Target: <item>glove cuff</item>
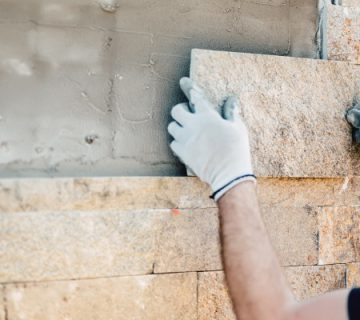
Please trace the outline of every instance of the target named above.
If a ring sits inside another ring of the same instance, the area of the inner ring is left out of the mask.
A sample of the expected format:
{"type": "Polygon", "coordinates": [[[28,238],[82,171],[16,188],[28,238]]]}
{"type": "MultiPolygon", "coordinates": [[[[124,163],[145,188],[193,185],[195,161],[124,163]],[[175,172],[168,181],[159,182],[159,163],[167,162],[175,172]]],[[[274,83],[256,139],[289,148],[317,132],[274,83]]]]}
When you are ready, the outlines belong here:
{"type": "Polygon", "coordinates": [[[247,174],[240,176],[232,180],[228,183],[219,189],[214,192],[210,197],[210,198],[215,200],[217,202],[225,193],[236,185],[242,182],[247,181],[252,181],[256,182],[257,177],[253,174],[247,174]]]}

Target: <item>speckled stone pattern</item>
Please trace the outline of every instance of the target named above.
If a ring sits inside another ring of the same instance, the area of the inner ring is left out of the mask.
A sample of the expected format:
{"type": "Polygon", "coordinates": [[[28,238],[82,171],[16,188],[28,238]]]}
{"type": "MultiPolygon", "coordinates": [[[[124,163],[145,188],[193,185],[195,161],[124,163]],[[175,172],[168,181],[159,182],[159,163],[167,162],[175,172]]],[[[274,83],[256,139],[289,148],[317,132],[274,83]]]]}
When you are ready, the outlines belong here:
{"type": "Polygon", "coordinates": [[[342,6],[353,7],[360,7],[360,1],[358,0],[341,0],[341,4],[342,6]]]}
{"type": "Polygon", "coordinates": [[[327,37],[328,59],[335,60],[348,61],[355,64],[360,65],[360,1],[356,0],[359,3],[357,7],[347,7],[328,5],[327,10],[327,24],[326,28],[327,32],[326,37],[327,37]]]}
{"type": "Polygon", "coordinates": [[[355,84],[352,66],[345,62],[325,61],[250,54],[196,50],[192,50],[191,76],[205,91],[217,105],[225,98],[234,94],[239,98],[242,116],[248,126],[255,173],[259,176],[282,177],[328,177],[345,176],[351,173],[351,140],[350,129],[344,118],[345,110],[351,106],[354,96],[355,84]]]}
{"type": "MultiPolygon", "coordinates": [[[[164,319],[184,320],[191,319],[235,320],[221,265],[219,239],[219,222],[215,204],[209,197],[210,189],[196,178],[135,178],[3,179],[0,184],[0,320],[17,320],[21,317],[28,320],[62,319],[164,319]]],[[[360,259],[359,216],[360,177],[347,178],[259,178],[257,186],[260,205],[265,224],[288,281],[296,297],[301,300],[335,289],[360,285],[360,259]]]]}

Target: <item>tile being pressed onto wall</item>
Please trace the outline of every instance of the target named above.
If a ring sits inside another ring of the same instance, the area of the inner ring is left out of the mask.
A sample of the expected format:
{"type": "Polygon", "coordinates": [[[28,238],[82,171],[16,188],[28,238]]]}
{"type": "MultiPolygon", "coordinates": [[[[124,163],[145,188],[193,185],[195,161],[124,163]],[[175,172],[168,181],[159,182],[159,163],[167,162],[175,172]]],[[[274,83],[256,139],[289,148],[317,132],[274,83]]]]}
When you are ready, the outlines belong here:
{"type": "Polygon", "coordinates": [[[21,284],[8,284],[5,291],[8,309],[8,319],[19,319],[19,315],[22,315],[21,319],[34,320],[63,319],[93,320],[102,319],[116,319],[123,320],[132,319],[136,320],[147,319],[152,320],[163,319],[176,320],[196,320],[197,278],[195,273],[183,273],[185,274],[156,275],[101,279],[21,284]]]}
{"type": "Polygon", "coordinates": [[[284,177],[328,177],[347,176],[351,170],[351,130],[344,117],[345,112],[352,104],[355,93],[355,81],[352,66],[345,62],[339,62],[226,52],[208,51],[195,49],[192,53],[191,76],[217,105],[225,98],[232,95],[237,96],[240,102],[241,114],[248,126],[255,173],[259,176],[284,177]]]}
{"type": "Polygon", "coordinates": [[[347,265],[347,287],[351,288],[352,287],[360,287],[360,263],[352,263],[347,265]]]}
{"type": "Polygon", "coordinates": [[[348,61],[355,64],[360,64],[360,5],[357,7],[344,7],[331,5],[327,5],[327,9],[326,34],[328,59],[335,60],[348,61]]]}

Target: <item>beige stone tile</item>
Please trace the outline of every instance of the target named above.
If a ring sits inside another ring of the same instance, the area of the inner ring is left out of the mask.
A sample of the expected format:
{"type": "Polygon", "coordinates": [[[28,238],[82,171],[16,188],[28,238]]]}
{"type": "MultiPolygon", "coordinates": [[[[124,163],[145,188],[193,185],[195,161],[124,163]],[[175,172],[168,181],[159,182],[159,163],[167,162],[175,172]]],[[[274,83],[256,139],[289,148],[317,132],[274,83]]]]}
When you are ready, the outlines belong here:
{"type": "Polygon", "coordinates": [[[267,207],[262,207],[262,215],[272,244],[280,261],[280,264],[284,266],[309,265],[313,265],[317,264],[318,258],[318,243],[317,236],[318,230],[317,219],[315,211],[311,207],[299,208],[267,207]]]}
{"type": "Polygon", "coordinates": [[[0,320],[7,320],[5,314],[5,305],[4,292],[4,288],[5,290],[4,286],[0,285],[0,320]]]}
{"type": "Polygon", "coordinates": [[[198,320],[236,320],[235,314],[234,314],[231,301],[227,287],[225,283],[224,273],[221,271],[217,272],[204,272],[198,273],[198,320]]]}
{"type": "Polygon", "coordinates": [[[196,293],[197,283],[196,273],[139,276],[131,277],[74,281],[6,285],[6,291],[8,306],[9,319],[43,320],[48,319],[69,319],[88,320],[107,319],[111,320],[132,319],[136,320],[149,319],[168,319],[179,320],[196,319],[196,293]]]}
{"type": "Polygon", "coordinates": [[[157,242],[157,238],[162,218],[171,213],[158,211],[104,212],[68,212],[64,213],[54,212],[4,214],[0,216],[0,282],[28,281],[70,279],[109,276],[143,274],[148,274],[152,272],[157,242]]]}
{"type": "Polygon", "coordinates": [[[293,267],[285,268],[285,274],[289,284],[293,291],[295,296],[299,300],[304,300],[334,290],[341,288],[345,288],[346,282],[346,265],[329,265],[327,266],[317,266],[293,267]]]}
{"type": "Polygon", "coordinates": [[[338,204],[343,204],[344,197],[348,180],[342,178],[332,179],[319,179],[307,178],[303,179],[281,178],[259,178],[257,187],[258,191],[259,201],[262,206],[282,207],[301,208],[311,206],[326,206],[338,204]]]}
{"type": "MultiPolygon", "coordinates": [[[[336,265],[332,266],[324,266],[288,267],[283,269],[288,282],[295,296],[299,300],[303,300],[320,295],[326,292],[345,287],[345,277],[346,267],[343,265],[336,265]]],[[[235,319],[232,309],[232,306],[227,287],[224,280],[224,273],[220,271],[218,272],[209,272],[199,273],[198,305],[199,311],[199,319],[208,319],[225,320],[235,319]]]]}
{"type": "Polygon", "coordinates": [[[350,262],[360,261],[360,210],[355,207],[332,207],[327,208],[318,209],[319,227],[319,264],[345,263],[350,262]]]}
{"type": "Polygon", "coordinates": [[[352,8],[330,5],[329,4],[327,15],[327,24],[326,31],[327,35],[328,59],[335,60],[348,61],[355,64],[360,64],[360,8],[352,7],[352,8]]]}
{"type": "Polygon", "coordinates": [[[162,222],[159,233],[159,242],[155,257],[154,273],[158,273],[206,270],[216,270],[222,268],[220,251],[218,209],[191,210],[181,209],[176,212],[162,222]]]}
{"type": "Polygon", "coordinates": [[[353,7],[360,7],[360,3],[359,0],[341,0],[341,4],[342,6],[353,7]]]}
{"type": "Polygon", "coordinates": [[[205,91],[214,102],[219,103],[227,96],[234,95],[240,99],[241,114],[246,121],[249,131],[255,173],[259,176],[270,177],[331,177],[346,176],[350,168],[351,135],[349,127],[344,118],[344,111],[352,104],[354,89],[353,69],[349,64],[340,62],[249,54],[198,50],[192,50],[191,76],[205,91]]]}
{"type": "Polygon", "coordinates": [[[347,287],[351,288],[352,287],[360,287],[360,263],[353,263],[347,265],[347,287]]]}
{"type": "Polygon", "coordinates": [[[13,212],[44,211],[49,210],[53,211],[76,210],[86,211],[105,210],[127,210],[169,208],[200,208],[215,207],[215,203],[209,197],[211,190],[196,178],[179,177],[175,178],[129,177],[119,178],[86,178],[30,179],[0,179],[0,212],[13,212]]]}

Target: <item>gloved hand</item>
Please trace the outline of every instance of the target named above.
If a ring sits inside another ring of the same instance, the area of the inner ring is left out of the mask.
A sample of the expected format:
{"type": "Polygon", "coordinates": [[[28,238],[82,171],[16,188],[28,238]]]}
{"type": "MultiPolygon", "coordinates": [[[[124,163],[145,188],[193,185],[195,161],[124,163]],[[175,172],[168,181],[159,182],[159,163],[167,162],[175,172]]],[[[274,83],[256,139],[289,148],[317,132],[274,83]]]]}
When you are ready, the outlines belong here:
{"type": "Polygon", "coordinates": [[[222,116],[215,110],[215,106],[209,101],[201,89],[197,86],[188,78],[182,78],[180,81],[180,86],[189,100],[189,105],[185,103],[179,104],[174,107],[171,112],[174,121],[169,124],[168,130],[174,139],[170,146],[173,151],[180,159],[185,164],[202,180],[210,185],[213,191],[213,197],[216,201],[230,189],[241,182],[249,180],[255,181],[256,177],[253,174],[247,128],[240,118],[237,103],[235,98],[229,98],[225,103],[221,110],[222,116]]]}

